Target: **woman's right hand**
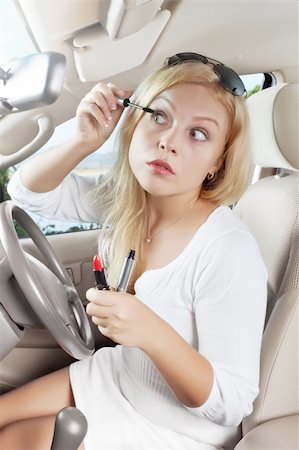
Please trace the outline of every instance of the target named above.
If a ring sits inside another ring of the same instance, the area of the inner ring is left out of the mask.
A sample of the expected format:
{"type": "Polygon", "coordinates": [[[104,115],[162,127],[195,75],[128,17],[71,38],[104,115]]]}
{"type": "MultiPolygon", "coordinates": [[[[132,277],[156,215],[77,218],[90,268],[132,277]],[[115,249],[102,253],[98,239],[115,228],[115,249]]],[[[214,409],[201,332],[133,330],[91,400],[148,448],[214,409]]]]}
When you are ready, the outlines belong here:
{"type": "Polygon", "coordinates": [[[118,102],[118,98],[127,98],[132,95],[132,91],[119,89],[111,83],[100,82],[92,88],[82,100],[77,108],[76,117],[76,122],[77,126],[76,133],[76,137],[82,144],[88,153],[95,151],[109,138],[116,126],[124,109],[118,102]]]}

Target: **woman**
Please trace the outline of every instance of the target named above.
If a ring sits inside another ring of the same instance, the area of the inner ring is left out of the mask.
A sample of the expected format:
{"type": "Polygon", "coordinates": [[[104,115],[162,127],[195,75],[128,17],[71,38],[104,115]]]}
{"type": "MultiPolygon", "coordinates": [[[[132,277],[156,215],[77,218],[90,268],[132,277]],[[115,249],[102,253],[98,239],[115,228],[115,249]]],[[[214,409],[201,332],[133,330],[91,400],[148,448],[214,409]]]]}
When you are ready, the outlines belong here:
{"type": "Polygon", "coordinates": [[[77,112],[78,123],[76,136],[68,143],[37,157],[23,168],[11,186],[11,195],[18,188],[15,198],[20,204],[22,193],[36,201],[36,210],[45,212],[47,203],[65,217],[93,220],[99,210],[102,226],[99,249],[108,269],[108,283],[115,288],[124,257],[130,249],[136,250],[137,257],[129,293],[89,289],[87,312],[103,334],[118,343],[117,347],[100,349],[93,356],[47,376],[2,397],[0,405],[7,413],[0,421],[2,446],[30,441],[30,449],[49,448],[55,415],[62,407],[75,404],[87,417],[89,428],[84,444],[84,449],[207,449],[232,448],[238,440],[240,421],[252,411],[252,404],[258,392],[260,347],[266,306],[266,272],[255,241],[247,228],[226,205],[234,203],[246,188],[250,174],[247,113],[242,95],[244,90],[241,80],[232,70],[196,54],[176,54],[143,81],[134,95],[134,103],[153,109],[152,113],[129,108],[120,132],[118,161],[110,174],[102,179],[96,189],[86,195],[91,185],[88,181],[67,174],[81,159],[101,146],[114,129],[122,110],[116,102],[127,94],[112,85],[98,84],[82,101],[77,112]],[[75,191],[76,201],[70,203],[70,193],[75,191]],[[16,412],[15,404],[24,405],[16,412]]]}

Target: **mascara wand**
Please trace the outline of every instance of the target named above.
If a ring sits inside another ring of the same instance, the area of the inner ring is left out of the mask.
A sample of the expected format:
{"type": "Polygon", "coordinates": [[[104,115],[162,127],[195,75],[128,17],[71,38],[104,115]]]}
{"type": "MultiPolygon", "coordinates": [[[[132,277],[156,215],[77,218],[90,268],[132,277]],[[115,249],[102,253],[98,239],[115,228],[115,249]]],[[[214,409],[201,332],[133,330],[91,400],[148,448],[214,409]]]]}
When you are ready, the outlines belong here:
{"type": "Polygon", "coordinates": [[[142,107],[138,105],[133,103],[127,98],[123,99],[118,99],[118,101],[122,106],[126,107],[130,106],[144,111],[145,112],[153,114],[154,112],[154,110],[150,108],[146,107],[142,107]]]}

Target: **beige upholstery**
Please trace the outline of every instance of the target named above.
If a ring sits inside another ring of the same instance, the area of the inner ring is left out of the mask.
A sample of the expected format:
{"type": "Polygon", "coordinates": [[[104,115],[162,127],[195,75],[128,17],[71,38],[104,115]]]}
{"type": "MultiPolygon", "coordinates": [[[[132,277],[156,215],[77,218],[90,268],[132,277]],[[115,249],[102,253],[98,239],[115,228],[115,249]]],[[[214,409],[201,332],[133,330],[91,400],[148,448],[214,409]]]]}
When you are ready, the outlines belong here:
{"type": "Polygon", "coordinates": [[[263,423],[247,434],[237,446],[235,450],[298,450],[298,442],[294,441],[294,436],[298,436],[299,424],[299,416],[297,415],[283,417],[263,423]]]}
{"type": "Polygon", "coordinates": [[[253,148],[255,163],[262,167],[269,167],[289,169],[299,169],[298,128],[298,84],[293,83],[272,87],[264,90],[250,97],[247,102],[249,110],[252,130],[253,148]]]}
{"type": "Polygon", "coordinates": [[[253,142],[256,163],[262,167],[285,168],[288,174],[263,178],[251,187],[234,208],[235,212],[248,224],[258,243],[268,269],[268,310],[262,346],[261,362],[260,393],[254,404],[253,413],[243,421],[242,428],[244,437],[235,450],[299,450],[299,431],[298,427],[299,409],[299,255],[299,220],[298,216],[299,192],[299,159],[298,124],[299,84],[288,84],[277,87],[272,87],[254,95],[248,99],[248,106],[252,124],[253,142]]]}

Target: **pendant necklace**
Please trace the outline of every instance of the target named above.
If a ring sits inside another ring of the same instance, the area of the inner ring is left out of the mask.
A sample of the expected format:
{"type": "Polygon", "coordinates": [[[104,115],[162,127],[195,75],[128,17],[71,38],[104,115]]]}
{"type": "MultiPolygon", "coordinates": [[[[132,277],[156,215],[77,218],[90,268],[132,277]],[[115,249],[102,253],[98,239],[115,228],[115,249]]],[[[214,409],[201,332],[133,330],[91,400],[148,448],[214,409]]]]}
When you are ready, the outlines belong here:
{"type": "Polygon", "coordinates": [[[184,217],[187,213],[187,212],[192,210],[196,202],[182,214],[178,217],[172,222],[165,227],[159,230],[154,233],[151,233],[149,221],[149,217],[148,220],[148,227],[146,241],[149,245],[151,243],[154,237],[172,226],[175,224],[184,217]]]}

